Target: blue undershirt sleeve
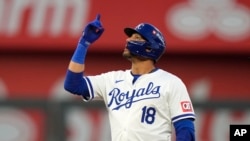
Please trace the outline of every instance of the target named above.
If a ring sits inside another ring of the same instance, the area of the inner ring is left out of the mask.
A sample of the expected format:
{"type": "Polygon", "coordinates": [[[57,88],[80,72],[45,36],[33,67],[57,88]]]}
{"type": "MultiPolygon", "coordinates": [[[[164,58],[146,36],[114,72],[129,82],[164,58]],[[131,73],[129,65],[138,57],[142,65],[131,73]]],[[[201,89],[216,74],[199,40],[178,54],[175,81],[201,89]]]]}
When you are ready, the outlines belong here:
{"type": "Polygon", "coordinates": [[[75,73],[69,70],[67,70],[66,77],[64,83],[64,89],[72,93],[73,94],[80,95],[84,97],[89,97],[89,92],[86,81],[83,77],[83,72],[79,73],[75,73]]]}
{"type": "Polygon", "coordinates": [[[184,119],[179,121],[178,121],[174,123],[175,130],[176,136],[176,141],[195,141],[195,129],[193,119],[184,119]]]}

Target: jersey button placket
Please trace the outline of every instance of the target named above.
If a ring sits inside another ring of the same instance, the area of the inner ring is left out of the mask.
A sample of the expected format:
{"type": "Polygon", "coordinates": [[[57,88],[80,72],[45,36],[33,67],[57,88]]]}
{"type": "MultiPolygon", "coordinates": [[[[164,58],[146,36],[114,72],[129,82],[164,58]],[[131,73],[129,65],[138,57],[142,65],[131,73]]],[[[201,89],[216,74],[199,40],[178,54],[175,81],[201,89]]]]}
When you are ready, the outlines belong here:
{"type": "MultiPolygon", "coordinates": [[[[129,119],[130,114],[130,110],[128,114],[127,112],[126,118],[127,119],[123,121],[125,121],[123,125],[123,136],[125,141],[128,141],[128,135],[130,124],[129,125],[130,120],[129,122],[130,117],[129,119]]],[[[128,110],[128,109],[127,108],[127,110],[128,110]]]]}
{"type": "Polygon", "coordinates": [[[123,136],[125,141],[129,140],[128,139],[127,127],[124,127],[123,132],[123,136]]]}

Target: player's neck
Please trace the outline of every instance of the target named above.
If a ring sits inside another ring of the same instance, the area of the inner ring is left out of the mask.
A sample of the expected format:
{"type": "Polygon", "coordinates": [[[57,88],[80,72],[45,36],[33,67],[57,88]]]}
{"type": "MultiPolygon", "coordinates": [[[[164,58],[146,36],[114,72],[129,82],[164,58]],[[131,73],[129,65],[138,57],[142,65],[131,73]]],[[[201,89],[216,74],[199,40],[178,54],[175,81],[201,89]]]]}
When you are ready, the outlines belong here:
{"type": "Polygon", "coordinates": [[[140,62],[132,63],[131,69],[131,73],[135,75],[141,75],[146,74],[152,72],[155,68],[154,64],[151,63],[153,62],[147,61],[144,61],[140,62]]]}

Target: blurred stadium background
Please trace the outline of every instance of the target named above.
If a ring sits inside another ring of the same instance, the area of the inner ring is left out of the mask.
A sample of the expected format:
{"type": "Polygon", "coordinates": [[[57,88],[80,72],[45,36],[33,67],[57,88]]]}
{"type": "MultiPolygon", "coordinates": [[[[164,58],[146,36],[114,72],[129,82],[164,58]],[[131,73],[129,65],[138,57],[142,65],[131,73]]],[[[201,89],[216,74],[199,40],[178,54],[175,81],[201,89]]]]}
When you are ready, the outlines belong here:
{"type": "Polygon", "coordinates": [[[192,98],[197,115],[196,126],[197,141],[229,141],[229,124],[250,124],[250,0],[161,0],[149,2],[142,0],[133,1],[129,0],[123,1],[111,0],[105,1],[91,0],[0,0],[0,141],[110,141],[110,135],[108,119],[103,102],[83,103],[81,98],[68,94],[63,88],[63,82],[68,63],[75,48],[84,26],[99,13],[105,29],[103,36],[89,49],[86,61],[87,68],[86,74],[93,75],[108,71],[130,68],[130,63],[121,56],[125,43],[126,36],[122,33],[125,26],[134,26],[142,22],[148,22],[157,26],[165,35],[167,42],[167,51],[157,65],[181,77],[186,84],[192,98]]]}

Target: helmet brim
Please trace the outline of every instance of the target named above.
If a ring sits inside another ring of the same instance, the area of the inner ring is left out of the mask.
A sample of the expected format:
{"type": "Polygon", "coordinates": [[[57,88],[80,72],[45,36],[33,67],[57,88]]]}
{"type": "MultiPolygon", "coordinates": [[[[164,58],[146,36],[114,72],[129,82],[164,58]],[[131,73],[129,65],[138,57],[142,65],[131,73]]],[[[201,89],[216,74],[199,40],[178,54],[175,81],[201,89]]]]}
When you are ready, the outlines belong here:
{"type": "Polygon", "coordinates": [[[128,28],[124,28],[124,33],[129,37],[133,36],[132,35],[132,34],[137,33],[139,34],[135,29],[127,27],[128,28]]]}
{"type": "Polygon", "coordinates": [[[133,36],[131,35],[135,33],[136,33],[140,35],[141,35],[141,36],[143,39],[148,41],[143,35],[134,29],[129,27],[125,28],[124,29],[124,33],[129,37],[133,36]]]}

